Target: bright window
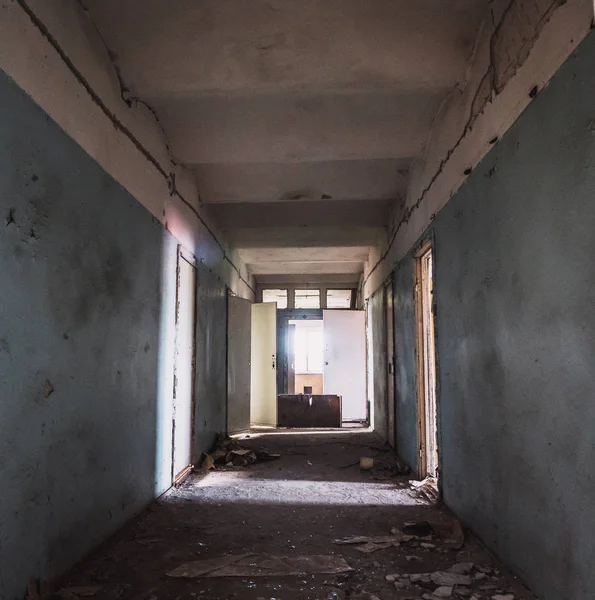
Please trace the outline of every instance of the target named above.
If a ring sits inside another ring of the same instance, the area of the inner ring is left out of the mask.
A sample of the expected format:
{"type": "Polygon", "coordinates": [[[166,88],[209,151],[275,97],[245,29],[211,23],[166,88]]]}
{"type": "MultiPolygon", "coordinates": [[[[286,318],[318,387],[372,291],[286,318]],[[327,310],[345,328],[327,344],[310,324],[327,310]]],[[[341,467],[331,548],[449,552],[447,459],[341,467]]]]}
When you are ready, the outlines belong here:
{"type": "Polygon", "coordinates": [[[262,303],[273,302],[277,302],[277,309],[286,309],[288,300],[288,293],[286,289],[264,289],[262,292],[262,303]]]}
{"type": "Polygon", "coordinates": [[[352,289],[334,289],[336,290],[329,289],[327,292],[327,309],[351,309],[352,293],[352,289]]]}
{"type": "Polygon", "coordinates": [[[323,334],[322,327],[303,327],[297,326],[295,333],[295,369],[296,373],[323,373],[323,334]]]}
{"type": "Polygon", "coordinates": [[[309,290],[295,290],[295,297],[294,295],[295,303],[295,308],[304,309],[312,308],[316,309],[320,308],[320,289],[311,289],[309,290]]]}

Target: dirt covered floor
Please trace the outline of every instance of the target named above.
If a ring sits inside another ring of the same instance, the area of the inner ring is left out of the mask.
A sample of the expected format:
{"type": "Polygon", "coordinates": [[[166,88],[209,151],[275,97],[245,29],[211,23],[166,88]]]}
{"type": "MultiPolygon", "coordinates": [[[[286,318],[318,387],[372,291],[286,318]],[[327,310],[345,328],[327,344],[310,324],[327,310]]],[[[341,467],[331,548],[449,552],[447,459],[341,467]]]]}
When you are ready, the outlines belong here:
{"type": "Polygon", "coordinates": [[[530,600],[533,596],[476,541],[466,533],[464,538],[456,520],[445,508],[433,506],[411,486],[407,476],[394,474],[397,469],[392,453],[371,432],[348,430],[335,432],[255,433],[238,438],[242,446],[281,454],[280,458],[245,466],[219,466],[210,472],[194,474],[180,487],[171,492],[82,565],[66,576],[55,598],[74,600],[80,598],[135,600],[229,599],[302,600],[457,598],[509,600],[530,600]],[[361,472],[358,462],[362,456],[374,458],[376,469],[361,472]],[[343,572],[318,573],[329,566],[343,572]],[[278,573],[285,569],[296,574],[278,573]]]}

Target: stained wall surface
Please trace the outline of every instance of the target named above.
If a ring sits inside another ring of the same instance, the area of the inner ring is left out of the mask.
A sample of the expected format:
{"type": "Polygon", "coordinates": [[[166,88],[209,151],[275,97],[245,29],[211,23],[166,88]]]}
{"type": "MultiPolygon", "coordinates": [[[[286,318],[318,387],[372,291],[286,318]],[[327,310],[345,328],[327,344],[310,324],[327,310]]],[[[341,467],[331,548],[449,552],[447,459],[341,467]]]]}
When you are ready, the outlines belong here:
{"type": "MultiPolygon", "coordinates": [[[[0,282],[0,488],[0,597],[6,600],[22,600],[29,578],[52,579],[117,530],[171,484],[171,450],[176,239],[54,123],[7,76],[0,72],[0,282]]],[[[208,425],[196,436],[198,452],[213,437],[212,432],[224,425],[225,356],[221,357],[225,333],[225,287],[204,277],[199,326],[203,355],[214,349],[208,366],[209,384],[197,404],[208,425]]]]}
{"type": "MultiPolygon", "coordinates": [[[[595,496],[595,480],[591,475],[595,461],[595,381],[592,374],[595,351],[595,236],[595,141],[593,122],[595,35],[590,35],[438,215],[434,223],[439,380],[438,402],[442,488],[446,503],[545,600],[581,600],[595,596],[592,564],[595,559],[593,500],[595,496]]],[[[403,331],[403,288],[399,283],[399,272],[409,268],[410,258],[397,271],[397,323],[403,331]]],[[[413,381],[410,360],[396,372],[402,394],[404,381],[413,381]]],[[[397,334],[397,356],[402,355],[404,340],[397,334]]]]}

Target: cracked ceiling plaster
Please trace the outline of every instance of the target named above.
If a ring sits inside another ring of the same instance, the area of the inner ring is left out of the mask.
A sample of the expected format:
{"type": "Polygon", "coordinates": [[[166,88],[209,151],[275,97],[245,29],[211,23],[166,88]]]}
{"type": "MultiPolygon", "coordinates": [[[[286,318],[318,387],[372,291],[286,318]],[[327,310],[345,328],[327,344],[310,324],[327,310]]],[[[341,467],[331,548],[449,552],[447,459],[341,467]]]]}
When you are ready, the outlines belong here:
{"type": "Polygon", "coordinates": [[[472,53],[475,35],[487,8],[488,0],[373,0],[251,0],[86,0],[82,1],[106,43],[128,92],[152,106],[160,119],[175,159],[194,171],[205,208],[230,243],[239,250],[254,274],[360,273],[369,247],[381,239],[389,220],[390,205],[405,197],[411,163],[421,158],[435,116],[442,101],[463,77],[472,53]]]}

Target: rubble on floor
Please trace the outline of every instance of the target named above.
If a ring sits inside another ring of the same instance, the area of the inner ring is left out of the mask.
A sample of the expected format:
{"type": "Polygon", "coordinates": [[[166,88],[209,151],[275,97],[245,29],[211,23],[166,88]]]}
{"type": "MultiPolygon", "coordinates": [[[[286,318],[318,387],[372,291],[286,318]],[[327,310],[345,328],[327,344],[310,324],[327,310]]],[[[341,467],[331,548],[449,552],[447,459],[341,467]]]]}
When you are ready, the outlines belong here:
{"type": "Polygon", "coordinates": [[[248,553],[236,556],[230,555],[217,558],[188,562],[167,573],[168,577],[196,578],[203,577],[263,577],[322,574],[333,574],[349,572],[353,570],[342,556],[322,555],[306,556],[281,557],[262,554],[248,553]]]}
{"type": "Polygon", "coordinates": [[[215,449],[209,454],[205,454],[201,464],[201,469],[204,471],[215,469],[219,466],[232,467],[243,467],[251,465],[261,461],[275,460],[280,458],[280,454],[276,453],[270,453],[265,448],[256,449],[252,449],[244,447],[236,440],[222,434],[220,434],[215,449]]]}
{"type": "Polygon", "coordinates": [[[408,483],[410,484],[411,495],[416,498],[426,500],[432,503],[436,503],[439,498],[438,482],[437,482],[436,478],[428,477],[421,481],[412,480],[408,483]]]}
{"type": "Polygon", "coordinates": [[[392,451],[383,451],[372,434],[312,434],[281,434],[229,440],[224,438],[209,456],[216,468],[211,473],[204,470],[192,475],[61,581],[53,596],[32,596],[30,600],[441,600],[535,600],[533,596],[471,535],[465,535],[459,521],[443,506],[429,502],[426,498],[412,499],[409,477],[391,475],[396,465],[392,451]],[[359,470],[361,456],[374,457],[373,471],[359,470]],[[244,469],[242,459],[253,460],[266,443],[264,458],[244,469]],[[102,589],[88,596],[74,594],[83,591],[89,594],[100,585],[102,589]],[[237,458],[240,466],[225,466],[237,458]]]}

